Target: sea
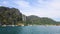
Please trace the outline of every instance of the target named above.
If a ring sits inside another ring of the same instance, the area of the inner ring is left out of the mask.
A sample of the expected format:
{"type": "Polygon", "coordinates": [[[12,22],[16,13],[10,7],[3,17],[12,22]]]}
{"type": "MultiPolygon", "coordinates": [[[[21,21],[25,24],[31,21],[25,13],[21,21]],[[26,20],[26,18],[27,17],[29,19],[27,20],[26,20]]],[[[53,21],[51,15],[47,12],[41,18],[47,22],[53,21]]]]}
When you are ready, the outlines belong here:
{"type": "Polygon", "coordinates": [[[13,26],[15,27],[9,26],[5,26],[7,27],[0,27],[0,34],[60,34],[60,26],[13,26]]]}

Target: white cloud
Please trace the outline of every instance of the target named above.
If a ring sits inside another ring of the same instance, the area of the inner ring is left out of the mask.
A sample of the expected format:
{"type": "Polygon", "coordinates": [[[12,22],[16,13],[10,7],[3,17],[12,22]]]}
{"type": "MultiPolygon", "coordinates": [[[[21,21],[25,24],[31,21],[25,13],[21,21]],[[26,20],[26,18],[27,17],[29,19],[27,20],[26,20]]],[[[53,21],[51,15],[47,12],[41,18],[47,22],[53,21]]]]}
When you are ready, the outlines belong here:
{"type": "Polygon", "coordinates": [[[17,1],[13,2],[15,3],[19,6],[23,8],[25,8],[29,7],[29,3],[25,1],[17,1]]]}
{"type": "MultiPolygon", "coordinates": [[[[45,2],[41,0],[37,1],[40,3],[46,4],[43,6],[43,10],[44,10],[42,15],[45,16],[53,18],[51,17],[55,18],[59,18],[58,17],[60,18],[60,17],[59,13],[60,15],[60,9],[59,11],[60,7],[60,1],[58,0],[51,0],[51,2],[45,3],[47,2],[43,3],[45,2]],[[41,1],[42,1],[43,2],[41,2],[41,1]]],[[[40,11],[41,13],[43,12],[41,11],[40,11]]],[[[41,9],[40,7],[39,9],[41,9]]]]}
{"type": "Polygon", "coordinates": [[[3,1],[2,4],[7,5],[8,3],[8,1],[3,1]]]}
{"type": "Polygon", "coordinates": [[[1,1],[0,4],[0,6],[5,6],[9,4],[9,2],[7,1],[1,1]]]}
{"type": "Polygon", "coordinates": [[[49,4],[51,7],[52,7],[56,9],[60,9],[60,0],[52,0],[54,1],[49,4]]]}
{"type": "Polygon", "coordinates": [[[36,0],[38,1],[38,4],[36,4],[37,6],[32,7],[34,6],[30,6],[30,3],[26,1],[19,1],[15,2],[16,4],[20,6],[20,8],[24,9],[22,10],[23,14],[28,15],[26,16],[31,15],[36,15],[41,17],[45,17],[56,18],[60,18],[60,0],[48,0],[44,1],[40,0],[36,0]],[[40,7],[41,7],[41,8],[40,9],[40,7]]]}

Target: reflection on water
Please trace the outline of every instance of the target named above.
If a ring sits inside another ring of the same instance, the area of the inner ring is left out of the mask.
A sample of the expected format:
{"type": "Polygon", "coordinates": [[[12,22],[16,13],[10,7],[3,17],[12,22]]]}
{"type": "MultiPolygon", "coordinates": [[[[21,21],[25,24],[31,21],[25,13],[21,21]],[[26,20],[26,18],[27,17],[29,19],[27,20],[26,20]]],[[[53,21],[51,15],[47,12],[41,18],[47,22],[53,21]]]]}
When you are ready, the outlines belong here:
{"type": "Polygon", "coordinates": [[[0,34],[60,34],[60,26],[22,26],[24,27],[20,26],[15,26],[17,27],[0,27],[0,34]]]}

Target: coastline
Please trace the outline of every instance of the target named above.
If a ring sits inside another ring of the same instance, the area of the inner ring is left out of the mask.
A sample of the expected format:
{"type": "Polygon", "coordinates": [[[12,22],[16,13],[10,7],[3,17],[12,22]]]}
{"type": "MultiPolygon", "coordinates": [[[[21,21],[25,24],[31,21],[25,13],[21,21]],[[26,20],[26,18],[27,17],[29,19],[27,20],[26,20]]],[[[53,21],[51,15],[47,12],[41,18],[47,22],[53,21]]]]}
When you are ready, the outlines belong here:
{"type": "MultiPolygon", "coordinates": [[[[25,25],[28,26],[60,26],[60,25],[25,25]]],[[[23,25],[0,25],[0,26],[5,27],[9,26],[13,27],[18,26],[25,26],[23,25]]]]}

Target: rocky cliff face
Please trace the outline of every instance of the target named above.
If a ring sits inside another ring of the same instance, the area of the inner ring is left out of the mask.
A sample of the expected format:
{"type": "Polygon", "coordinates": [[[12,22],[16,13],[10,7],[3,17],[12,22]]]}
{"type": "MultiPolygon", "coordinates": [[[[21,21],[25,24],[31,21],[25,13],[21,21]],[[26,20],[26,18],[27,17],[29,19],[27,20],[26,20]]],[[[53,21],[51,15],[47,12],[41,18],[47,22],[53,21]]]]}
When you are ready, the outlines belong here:
{"type": "Polygon", "coordinates": [[[0,24],[7,24],[5,25],[13,24],[22,23],[22,14],[18,9],[14,8],[10,8],[1,6],[0,9],[0,24]]]}

